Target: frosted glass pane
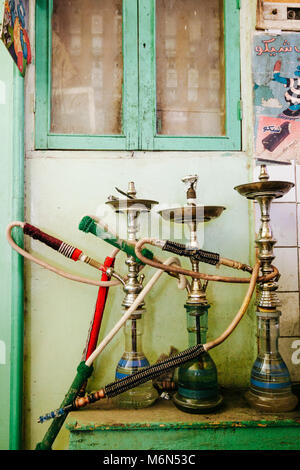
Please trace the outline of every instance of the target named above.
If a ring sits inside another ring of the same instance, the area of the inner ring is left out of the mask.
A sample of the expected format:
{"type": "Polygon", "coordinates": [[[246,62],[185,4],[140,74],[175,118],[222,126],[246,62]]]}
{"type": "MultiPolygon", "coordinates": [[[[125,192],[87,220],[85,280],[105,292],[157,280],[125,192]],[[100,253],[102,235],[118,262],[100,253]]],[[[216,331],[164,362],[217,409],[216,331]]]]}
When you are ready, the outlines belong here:
{"type": "Polygon", "coordinates": [[[225,103],[224,58],[223,15],[222,0],[156,0],[156,58],[157,102],[157,130],[158,134],[175,135],[219,136],[225,134],[225,103]]]}
{"type": "Polygon", "coordinates": [[[122,0],[53,0],[52,32],[52,82],[51,105],[51,131],[56,133],[79,134],[121,134],[123,62],[122,51],[122,0]]]}

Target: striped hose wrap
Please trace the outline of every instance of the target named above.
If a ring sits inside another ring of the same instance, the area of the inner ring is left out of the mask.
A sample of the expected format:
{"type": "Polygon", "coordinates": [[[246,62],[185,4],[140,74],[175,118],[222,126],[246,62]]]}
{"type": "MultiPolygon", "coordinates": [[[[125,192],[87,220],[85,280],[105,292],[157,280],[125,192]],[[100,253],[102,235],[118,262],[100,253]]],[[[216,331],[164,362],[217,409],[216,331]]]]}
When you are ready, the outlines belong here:
{"type": "Polygon", "coordinates": [[[209,252],[204,250],[191,248],[187,248],[187,246],[183,244],[167,240],[162,248],[163,251],[167,251],[175,254],[179,256],[184,256],[192,258],[200,262],[203,262],[208,264],[217,265],[220,260],[220,255],[217,253],[209,252]]]}
{"type": "Polygon", "coordinates": [[[76,248],[64,242],[62,242],[58,250],[58,252],[62,254],[63,255],[68,258],[72,258],[72,256],[76,248]]]}

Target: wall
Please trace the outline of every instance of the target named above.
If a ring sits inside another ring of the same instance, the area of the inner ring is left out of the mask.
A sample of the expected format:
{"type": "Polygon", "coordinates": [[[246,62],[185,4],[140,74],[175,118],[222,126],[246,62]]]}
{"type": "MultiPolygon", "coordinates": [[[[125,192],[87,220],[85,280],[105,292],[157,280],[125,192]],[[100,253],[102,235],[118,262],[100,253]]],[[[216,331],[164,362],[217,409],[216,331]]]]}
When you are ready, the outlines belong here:
{"type": "MultiPolygon", "coordinates": [[[[235,153],[167,152],[86,152],[34,151],[34,64],[28,68],[26,80],[26,191],[25,220],[83,249],[101,261],[110,250],[103,242],[79,232],[78,224],[83,215],[95,213],[117,186],[126,190],[128,181],[135,181],[138,194],[142,197],[154,199],[170,206],[185,203],[185,196],[181,178],[191,172],[199,175],[198,193],[200,201],[205,204],[226,206],[226,210],[220,218],[205,225],[204,248],[220,252],[224,256],[253,264],[254,252],[253,206],[233,190],[234,186],[251,180],[253,167],[251,156],[253,128],[251,62],[251,39],[255,18],[255,2],[243,0],[241,12],[241,59],[243,110],[243,151],[235,153]]],[[[36,423],[38,416],[58,407],[71,383],[83,349],[97,294],[96,288],[71,282],[33,264],[25,263],[26,293],[25,318],[25,411],[24,446],[31,450],[43,436],[48,426],[36,423]]],[[[186,345],[184,301],[185,293],[177,290],[175,281],[164,276],[147,297],[146,331],[144,338],[144,350],[150,361],[155,361],[161,352],[168,352],[170,344],[182,350],[186,345]]],[[[218,368],[220,384],[225,387],[247,387],[251,367],[256,354],[255,340],[256,318],[252,307],[229,340],[211,352],[218,368]]],[[[209,285],[207,294],[212,306],[209,313],[209,338],[216,337],[229,323],[242,302],[246,287],[216,284],[209,285]]],[[[123,336],[120,331],[95,364],[95,371],[89,383],[89,389],[95,389],[113,379],[115,366],[123,350],[123,336]]],[[[39,256],[66,270],[97,278],[90,267],[77,266],[53,253],[43,245],[26,240],[27,247],[39,256]]],[[[101,336],[105,335],[121,316],[120,305],[124,294],[119,287],[110,290],[101,336]]],[[[63,428],[53,447],[59,449],[68,448],[68,432],[63,428]]],[[[121,254],[116,267],[121,273],[125,273],[124,258],[121,254]]],[[[34,0],[31,4],[31,25],[34,25],[34,0]]],[[[282,334],[291,333],[290,324],[286,322],[282,334]]],[[[152,275],[152,269],[145,268],[146,280],[152,275]]],[[[289,269],[283,265],[284,275],[289,276],[289,269]]],[[[33,26],[31,27],[31,41],[34,46],[33,26]]],[[[229,271],[223,268],[220,273],[229,271]]],[[[214,271],[204,267],[207,272],[214,271]]],[[[294,287],[296,295],[299,288],[294,287]]],[[[158,218],[154,211],[153,218],[158,218]]]]}
{"type": "Polygon", "coordinates": [[[3,407],[0,416],[0,449],[7,449],[9,444],[9,424],[10,366],[11,323],[11,252],[8,248],[5,236],[5,228],[10,221],[12,216],[12,158],[13,146],[12,148],[13,116],[12,112],[13,104],[13,65],[5,48],[1,42],[0,47],[0,124],[2,132],[1,143],[1,163],[2,161],[0,176],[1,195],[0,202],[0,247],[1,251],[0,268],[1,273],[7,273],[1,277],[0,289],[1,301],[0,330],[0,384],[1,382],[0,395],[1,403],[7,404],[3,407]]]}

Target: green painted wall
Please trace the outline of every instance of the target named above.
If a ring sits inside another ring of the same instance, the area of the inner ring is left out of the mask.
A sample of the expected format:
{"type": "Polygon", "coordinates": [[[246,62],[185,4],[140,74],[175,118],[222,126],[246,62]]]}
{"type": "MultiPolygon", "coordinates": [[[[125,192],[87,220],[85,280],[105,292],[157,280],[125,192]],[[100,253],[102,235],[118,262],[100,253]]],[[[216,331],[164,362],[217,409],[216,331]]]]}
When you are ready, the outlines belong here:
{"type": "MultiPolygon", "coordinates": [[[[185,203],[185,191],[181,179],[184,175],[194,173],[199,174],[198,197],[203,204],[225,205],[227,209],[220,218],[206,225],[204,236],[204,248],[221,252],[225,256],[250,263],[249,236],[251,227],[249,223],[248,204],[232,187],[250,179],[249,161],[244,155],[223,157],[141,153],[134,158],[123,155],[107,158],[99,156],[78,158],[73,154],[55,157],[28,158],[26,164],[26,220],[83,249],[92,256],[100,260],[111,252],[111,247],[95,237],[78,231],[78,224],[83,215],[100,213],[107,196],[114,192],[114,186],[126,189],[128,181],[135,181],[138,194],[172,206],[185,203]]],[[[25,411],[26,447],[31,448],[43,435],[49,424],[35,424],[39,415],[58,407],[71,383],[83,349],[96,298],[97,288],[72,282],[57,276],[34,264],[26,264],[26,302],[25,411]]],[[[184,307],[186,293],[177,289],[176,282],[164,276],[146,298],[147,312],[145,320],[144,350],[150,361],[155,361],[162,352],[168,352],[171,345],[183,350],[187,345],[186,323],[184,307]]],[[[245,386],[248,382],[249,375],[255,352],[255,317],[250,311],[237,330],[227,342],[212,352],[219,370],[219,382],[225,386],[245,386]]],[[[247,287],[216,284],[208,286],[207,295],[212,304],[209,315],[209,338],[215,337],[225,329],[239,308],[247,287]]],[[[95,371],[90,381],[90,390],[101,386],[114,379],[114,369],[123,351],[123,335],[120,331],[96,362],[95,371]]],[[[95,279],[98,275],[89,267],[76,264],[63,258],[38,242],[33,241],[29,247],[34,253],[71,272],[84,274],[95,279]]],[[[111,288],[103,325],[102,336],[108,332],[121,316],[120,305],[124,295],[120,287],[111,288]]],[[[54,445],[60,448],[67,445],[67,434],[64,429],[54,445]]],[[[116,267],[121,273],[125,274],[124,256],[120,255],[116,267]]],[[[153,269],[145,268],[146,280],[152,276],[153,269]]],[[[159,222],[159,216],[154,213],[152,223],[159,222]]],[[[228,272],[228,267],[217,272],[228,272]]],[[[206,272],[214,270],[203,266],[206,272]]]]}

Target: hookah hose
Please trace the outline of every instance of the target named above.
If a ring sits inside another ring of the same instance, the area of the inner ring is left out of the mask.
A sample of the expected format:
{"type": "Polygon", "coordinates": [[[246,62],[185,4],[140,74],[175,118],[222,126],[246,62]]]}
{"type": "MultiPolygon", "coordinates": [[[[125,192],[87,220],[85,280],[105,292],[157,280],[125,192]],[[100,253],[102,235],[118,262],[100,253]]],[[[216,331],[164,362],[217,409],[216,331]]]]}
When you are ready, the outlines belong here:
{"type": "MultiPolygon", "coordinates": [[[[94,315],[90,330],[88,341],[84,353],[85,361],[95,349],[97,344],[100,329],[101,325],[109,288],[107,287],[100,286],[98,292],[94,315]]],[[[108,268],[114,266],[115,258],[111,256],[106,258],[104,262],[104,266],[108,268]]],[[[102,273],[101,281],[107,281],[108,277],[106,273],[102,273]]]]}
{"type": "MultiPolygon", "coordinates": [[[[77,368],[77,373],[61,405],[60,409],[45,416],[40,418],[39,422],[43,422],[46,419],[54,418],[42,441],[36,445],[36,450],[48,450],[50,449],[66,418],[66,412],[61,410],[68,408],[74,401],[78,395],[85,390],[85,385],[93,370],[92,363],[137,307],[154,284],[164,271],[159,269],[155,274],[139,295],[136,300],[123,316],[118,323],[101,343],[96,350],[94,349],[96,344],[107,294],[102,288],[106,288],[114,285],[118,285],[121,281],[106,281],[106,275],[107,265],[112,265],[114,260],[114,256],[120,250],[116,249],[111,257],[106,259],[104,266],[83,254],[82,251],[51,236],[31,225],[20,221],[15,221],[8,225],[6,233],[8,241],[13,248],[20,254],[26,258],[63,277],[80,282],[100,286],[95,312],[87,343],[85,355],[86,361],[82,360],[77,368]],[[11,230],[17,226],[21,227],[24,233],[37,239],[75,261],[80,260],[86,262],[96,268],[101,270],[103,274],[100,282],[72,275],[56,268],[40,260],[19,247],[12,239],[11,230]]],[[[187,281],[183,275],[178,274],[178,288],[185,289],[187,285],[187,281]]],[[[169,258],[164,264],[179,262],[176,258],[169,258]]]]}
{"type": "MultiPolygon", "coordinates": [[[[82,255],[82,251],[65,243],[58,239],[51,236],[31,225],[18,221],[8,224],[6,235],[9,243],[17,252],[26,258],[63,277],[76,281],[99,286],[98,296],[93,319],[90,329],[84,354],[85,359],[92,353],[96,346],[107,296],[109,286],[119,285],[120,281],[107,281],[108,277],[105,271],[109,267],[113,265],[115,256],[119,250],[114,250],[111,256],[106,258],[103,266],[88,257],[85,259],[92,260],[91,265],[103,271],[101,281],[92,281],[88,279],[72,275],[56,268],[34,257],[21,248],[13,241],[11,233],[12,229],[17,226],[21,227],[24,233],[40,241],[69,258],[75,261],[79,260],[82,255]]],[[[62,406],[68,406],[79,395],[84,392],[87,381],[93,370],[93,366],[86,366],[83,359],[77,367],[77,373],[61,405],[62,406]]],[[[51,447],[65,420],[66,415],[55,417],[41,443],[37,444],[36,449],[41,450],[49,450],[51,447]]]]}
{"type": "MultiPolygon", "coordinates": [[[[187,249],[185,245],[167,241],[167,242],[151,238],[145,238],[138,241],[135,246],[135,252],[138,258],[146,264],[165,271],[184,275],[199,279],[203,279],[207,281],[234,283],[249,283],[251,278],[234,277],[211,275],[182,268],[181,266],[166,266],[154,259],[150,260],[143,256],[142,251],[142,247],[146,244],[150,244],[175,253],[180,255],[189,256],[192,258],[196,255],[196,260],[211,264],[222,264],[235,269],[241,269],[250,273],[254,272],[251,267],[237,261],[222,258],[216,253],[205,252],[204,250],[199,250],[187,249]]],[[[263,276],[257,277],[257,282],[267,282],[280,275],[276,267],[272,266],[273,271],[267,275],[263,276]]]]}
{"type": "MultiPolygon", "coordinates": [[[[98,292],[94,315],[89,331],[85,349],[83,353],[83,357],[77,368],[77,373],[60,407],[68,407],[77,397],[84,396],[88,380],[93,370],[92,366],[87,367],[85,364],[85,360],[90,356],[95,349],[99,335],[101,325],[109,288],[105,286],[100,286],[98,292]]],[[[52,445],[60,430],[67,416],[67,413],[61,414],[57,413],[56,416],[52,416],[53,420],[49,428],[45,434],[43,440],[36,445],[36,450],[51,450],[52,445]]],[[[111,256],[106,258],[103,265],[109,267],[114,266],[115,256],[119,250],[114,250],[111,256]]],[[[106,281],[107,277],[106,273],[102,273],[101,281],[106,281]]]]}
{"type": "MultiPolygon", "coordinates": [[[[93,369],[92,362],[121,327],[137,306],[133,304],[110,333],[90,355],[84,364],[82,360],[77,369],[77,374],[60,408],[40,418],[39,422],[54,418],[55,429],[49,428],[43,441],[37,445],[37,449],[49,449],[65,419],[66,413],[73,409],[77,409],[105,397],[112,397],[147,381],[169,370],[195,358],[224,341],[232,332],[246,311],[258,280],[259,261],[252,271],[251,279],[242,282],[250,282],[247,294],[241,308],[232,323],[222,335],[214,341],[205,345],[198,345],[166,360],[144,369],[130,376],[108,385],[99,391],[78,399],[78,393],[83,384],[91,374],[93,369]]],[[[61,272],[33,257],[16,245],[13,241],[10,233],[12,228],[17,225],[22,227],[24,232],[45,243],[66,256],[76,261],[79,259],[85,262],[87,257],[79,250],[51,236],[28,224],[20,222],[14,222],[8,226],[7,233],[8,241],[19,253],[33,261],[61,275],[61,272]]],[[[168,268],[166,265],[174,263],[174,258],[172,262],[159,263],[145,259],[147,264],[156,263],[155,267],[160,270],[153,277],[153,282],[155,277],[159,277],[164,271],[176,272],[181,277],[185,274],[191,275],[200,274],[173,266],[168,268]]],[[[75,276],[76,280],[97,285],[108,285],[104,282],[99,283],[75,276]]],[[[136,243],[135,251],[138,257],[143,257],[139,250],[142,243],[147,243],[148,239],[136,243]]],[[[91,265],[105,272],[105,268],[97,262],[89,258],[91,265]]],[[[150,281],[136,299],[140,302],[139,296],[144,295],[150,290],[150,281]]],[[[209,279],[217,280],[224,279],[216,276],[208,276],[209,279]]],[[[183,289],[185,282],[181,282],[183,289]]],[[[267,276],[260,279],[265,280],[267,276]]]]}
{"type": "MultiPolygon", "coordinates": [[[[154,284],[164,272],[163,270],[159,270],[154,274],[152,278],[139,294],[136,299],[123,316],[110,332],[93,352],[89,356],[86,361],[82,361],[77,368],[77,374],[68,392],[59,409],[46,414],[46,415],[39,418],[38,422],[41,423],[52,418],[53,420],[42,441],[36,445],[36,450],[49,450],[51,447],[66,418],[67,414],[73,409],[73,403],[81,398],[78,395],[83,385],[91,374],[93,370],[93,362],[115,335],[134,311],[138,307],[145,296],[150,290],[154,284]]],[[[181,290],[186,287],[185,278],[180,275],[178,286],[181,290]]],[[[170,258],[165,261],[165,263],[180,263],[176,258],[170,258]]]]}
{"type": "Polygon", "coordinates": [[[73,410],[77,410],[89,404],[105,398],[111,398],[130,389],[142,384],[158,376],[167,371],[179,366],[184,363],[194,359],[200,356],[209,350],[224,342],[236,327],[246,312],[255,289],[258,277],[261,262],[257,261],[253,269],[250,280],[248,289],[242,305],[231,323],[225,331],[216,339],[203,345],[199,344],[153,365],[147,367],[129,376],[111,383],[93,393],[89,394],[84,397],[75,398],[73,403],[59,409],[51,412],[42,417],[42,421],[58,416],[60,416],[73,410]]]}
{"type": "MultiPolygon", "coordinates": [[[[80,230],[86,233],[90,233],[102,239],[108,243],[112,245],[118,249],[126,253],[128,256],[132,256],[138,264],[144,264],[136,255],[134,247],[135,241],[130,244],[126,241],[121,239],[115,234],[110,231],[107,225],[101,224],[99,220],[94,218],[90,216],[84,216],[79,224],[79,230],[80,230]]],[[[148,259],[153,259],[153,253],[147,249],[143,249],[142,254],[148,259]]]]}
{"type": "Polygon", "coordinates": [[[25,258],[49,270],[62,277],[75,281],[96,286],[110,287],[120,285],[120,280],[101,281],[93,280],[68,273],[45,262],[37,258],[18,246],[14,241],[11,234],[12,229],[17,226],[22,228],[24,233],[44,243],[68,258],[74,261],[81,261],[103,272],[108,271],[105,266],[84,254],[82,251],[54,237],[27,223],[19,221],[15,221],[8,225],[6,231],[6,237],[11,247],[25,258]]]}

